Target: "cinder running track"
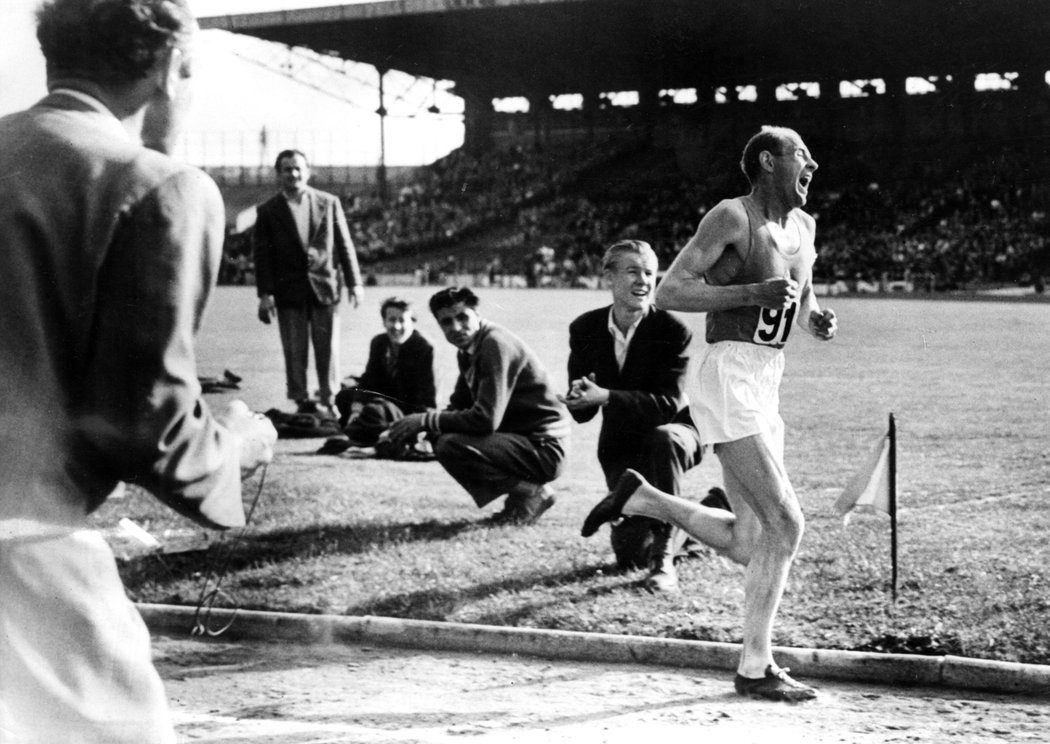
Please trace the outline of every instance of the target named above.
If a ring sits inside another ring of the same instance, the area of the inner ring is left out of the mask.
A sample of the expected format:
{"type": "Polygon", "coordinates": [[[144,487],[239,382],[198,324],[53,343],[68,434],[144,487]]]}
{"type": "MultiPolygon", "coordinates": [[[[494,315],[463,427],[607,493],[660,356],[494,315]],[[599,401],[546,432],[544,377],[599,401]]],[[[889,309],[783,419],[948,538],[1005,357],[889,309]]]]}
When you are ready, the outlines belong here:
{"type": "Polygon", "coordinates": [[[202,641],[154,635],[155,656],[171,701],[180,743],[265,744],[488,742],[652,743],[677,741],[699,744],[790,744],[922,742],[981,744],[1050,741],[1050,701],[1045,698],[944,689],[892,687],[809,679],[821,691],[817,701],[793,705],[744,700],[734,694],[726,671],[539,659],[520,656],[393,648],[379,645],[241,641],[202,641]]]}

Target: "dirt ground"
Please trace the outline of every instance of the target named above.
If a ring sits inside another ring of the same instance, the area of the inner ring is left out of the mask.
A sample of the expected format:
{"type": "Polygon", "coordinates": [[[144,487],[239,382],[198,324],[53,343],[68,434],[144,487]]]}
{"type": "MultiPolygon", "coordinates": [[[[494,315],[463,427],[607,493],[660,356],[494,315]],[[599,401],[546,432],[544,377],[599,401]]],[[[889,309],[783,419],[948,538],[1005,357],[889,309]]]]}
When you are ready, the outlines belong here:
{"type": "Polygon", "coordinates": [[[726,672],[581,662],[557,662],[532,658],[399,649],[379,646],[236,643],[155,637],[155,659],[167,686],[180,743],[263,744],[486,742],[573,742],[577,744],[656,741],[679,735],[703,744],[791,744],[925,742],[978,743],[1050,741],[1050,700],[949,690],[909,689],[809,680],[821,690],[817,701],[792,705],[746,700],[735,695],[726,672]]]}

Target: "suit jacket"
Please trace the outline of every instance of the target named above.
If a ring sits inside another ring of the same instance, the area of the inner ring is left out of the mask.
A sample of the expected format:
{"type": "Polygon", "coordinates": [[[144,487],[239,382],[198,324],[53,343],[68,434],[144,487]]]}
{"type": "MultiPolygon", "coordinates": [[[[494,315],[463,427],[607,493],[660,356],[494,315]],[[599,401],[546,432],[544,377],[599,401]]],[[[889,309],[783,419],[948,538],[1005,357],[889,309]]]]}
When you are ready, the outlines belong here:
{"type": "MultiPolygon", "coordinates": [[[[616,466],[626,453],[635,453],[640,438],[656,427],[671,422],[682,407],[684,375],[688,360],[686,353],[693,334],[682,322],[669,312],[652,308],[640,322],[631,341],[622,371],[618,368],[613,337],[607,328],[611,305],[582,314],[570,324],[570,354],[568,362],[569,381],[594,374],[596,384],[610,390],[610,400],[602,410],[602,422],[598,445],[599,460],[604,470],[616,466]]],[[[599,409],[569,411],[577,422],[592,420],[599,409]]]]}
{"type": "Polygon", "coordinates": [[[67,94],[56,92],[29,109],[0,119],[0,269],[5,285],[0,304],[0,538],[83,527],[85,518],[123,481],[140,484],[180,513],[208,526],[231,527],[243,524],[239,453],[235,436],[215,421],[201,395],[195,367],[194,338],[220,263],[224,231],[224,210],[217,186],[202,172],[132,142],[112,114],[67,94]]]}
{"type": "Polygon", "coordinates": [[[433,369],[433,347],[418,331],[414,331],[401,345],[393,375],[387,372],[386,359],[392,343],[386,333],[377,335],[372,339],[366,367],[358,382],[356,390],[360,393],[376,393],[392,400],[406,413],[422,412],[436,407],[436,393],[433,369]]]}
{"type": "Polygon", "coordinates": [[[334,195],[307,187],[305,197],[309,202],[310,223],[307,244],[302,243],[294,217],[285,197],[279,193],[257,207],[257,222],[251,232],[256,275],[258,295],[273,294],[277,307],[302,307],[314,302],[324,305],[338,304],[344,283],[351,288],[361,285],[360,269],[341,203],[334,195]]]}

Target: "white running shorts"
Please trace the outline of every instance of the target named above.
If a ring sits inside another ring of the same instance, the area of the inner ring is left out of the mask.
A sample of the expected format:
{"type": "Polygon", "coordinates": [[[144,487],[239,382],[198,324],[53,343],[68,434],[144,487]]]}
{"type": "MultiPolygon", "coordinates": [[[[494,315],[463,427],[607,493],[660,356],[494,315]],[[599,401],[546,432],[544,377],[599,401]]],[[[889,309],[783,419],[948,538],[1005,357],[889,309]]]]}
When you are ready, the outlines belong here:
{"type": "Polygon", "coordinates": [[[758,434],[767,435],[776,454],[783,458],[784,424],[779,412],[779,389],[784,367],[783,350],[744,342],[724,341],[707,345],[691,362],[686,387],[692,416],[705,446],[738,440],[758,434]]]}

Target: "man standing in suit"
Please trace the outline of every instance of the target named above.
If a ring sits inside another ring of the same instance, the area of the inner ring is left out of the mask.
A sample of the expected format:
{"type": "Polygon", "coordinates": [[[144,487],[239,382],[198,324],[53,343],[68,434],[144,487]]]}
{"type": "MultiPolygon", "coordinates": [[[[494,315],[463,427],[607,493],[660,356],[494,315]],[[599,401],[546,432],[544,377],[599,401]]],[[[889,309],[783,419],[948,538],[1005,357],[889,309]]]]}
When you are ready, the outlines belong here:
{"type": "MultiPolygon", "coordinates": [[[[563,399],[576,422],[587,422],[603,411],[597,455],[610,490],[628,467],[639,471],[668,492],[678,494],[681,475],[701,461],[701,442],[684,403],[683,381],[691,332],[676,316],[652,306],[659,261],[649,244],[639,240],[624,240],[609,246],[603,258],[603,274],[611,289],[613,304],[580,315],[570,324],[569,394],[563,399]]],[[[650,571],[643,585],[651,591],[673,592],[679,589],[674,561],[685,541],[685,532],[648,517],[627,517],[612,528],[612,547],[622,568],[647,567],[650,571]]],[[[713,489],[704,502],[716,506],[726,506],[720,489],[713,489]]]]}
{"type": "Polygon", "coordinates": [[[281,192],[259,206],[252,237],[260,320],[268,325],[276,314],[284,356],[287,397],[296,403],[299,413],[316,413],[317,403],[310,398],[307,382],[309,348],[312,342],[319,391],[319,403],[325,413],[334,415],[334,397],[339,382],[339,306],[344,282],[348,289],[351,304],[356,308],[362,299],[362,283],[356,255],[339,199],[334,195],[309,187],[310,169],[305,155],[297,150],[284,150],[278,155],[275,165],[281,192]]]}
{"type": "Polygon", "coordinates": [[[271,458],[276,434],[270,421],[236,401],[217,419],[202,398],[195,367],[194,338],[220,263],[225,214],[217,186],[203,173],[167,157],[188,99],[196,24],[184,0],[51,0],[40,9],[37,35],[47,62],[49,94],[32,108],[0,119],[0,266],[5,285],[0,306],[0,740],[28,744],[86,742],[170,744],[176,740],[161,680],[152,666],[149,632],[125,593],[106,539],[88,525],[88,516],[125,482],[140,486],[183,515],[207,527],[224,529],[244,525],[240,478],[271,458]]]}

